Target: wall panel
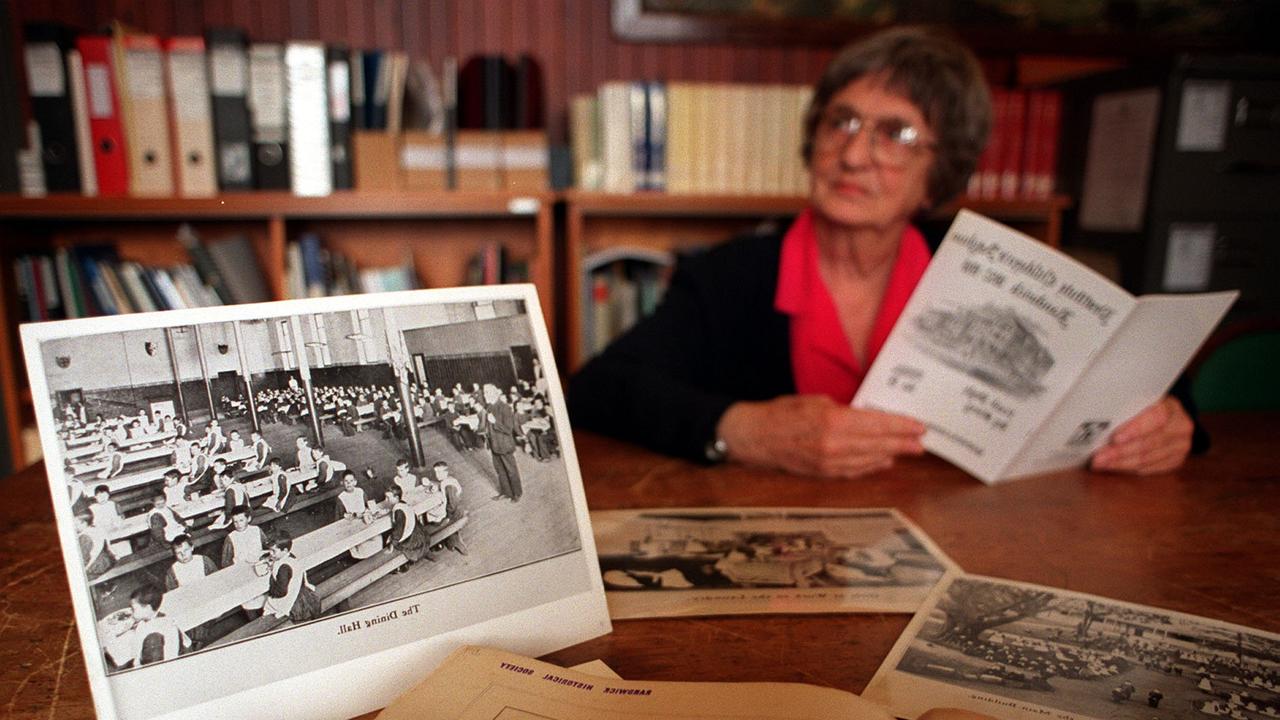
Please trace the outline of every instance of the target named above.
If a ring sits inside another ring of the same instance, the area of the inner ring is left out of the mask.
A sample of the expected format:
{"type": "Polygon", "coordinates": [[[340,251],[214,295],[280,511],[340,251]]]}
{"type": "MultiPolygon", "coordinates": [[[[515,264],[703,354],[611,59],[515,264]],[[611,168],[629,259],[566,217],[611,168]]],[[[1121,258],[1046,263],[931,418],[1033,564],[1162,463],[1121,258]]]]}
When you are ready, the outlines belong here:
{"type": "Polygon", "coordinates": [[[812,82],[830,52],[821,48],[736,46],[724,44],[623,43],[613,36],[607,0],[277,0],[180,0],[14,0],[15,20],[58,20],[89,31],[116,17],[143,30],[159,34],[192,33],[212,24],[244,27],[252,40],[318,39],[353,46],[404,49],[417,56],[426,56],[437,70],[446,56],[466,57],[481,52],[501,52],[513,57],[527,51],[539,61],[544,72],[546,110],[553,139],[563,139],[569,98],[575,93],[592,92],[602,81],[618,79],[790,82],[812,82]]]}

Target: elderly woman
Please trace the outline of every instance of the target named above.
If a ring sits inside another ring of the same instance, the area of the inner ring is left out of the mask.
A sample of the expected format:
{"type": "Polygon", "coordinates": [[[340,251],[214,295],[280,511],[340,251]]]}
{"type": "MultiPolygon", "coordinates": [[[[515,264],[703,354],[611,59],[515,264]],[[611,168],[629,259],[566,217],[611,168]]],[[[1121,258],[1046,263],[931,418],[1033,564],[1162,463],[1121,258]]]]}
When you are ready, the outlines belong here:
{"type": "MultiPolygon", "coordinates": [[[[911,418],[848,407],[849,403],[929,262],[930,251],[910,220],[948,200],[963,188],[986,142],[991,126],[990,99],[977,62],[969,51],[945,35],[920,27],[885,31],[841,51],[823,73],[806,116],[803,152],[810,172],[809,206],[782,236],[761,234],[736,239],[680,264],[659,309],[583,368],[570,384],[570,414],[578,426],[635,441],[662,452],[712,461],[731,460],[807,474],[851,477],[891,467],[896,456],[921,454],[924,425],[911,418]]],[[[1093,468],[1146,473],[1179,467],[1190,449],[1193,424],[1177,399],[1166,398],[1123,425],[1093,459],[1093,468]]]]}

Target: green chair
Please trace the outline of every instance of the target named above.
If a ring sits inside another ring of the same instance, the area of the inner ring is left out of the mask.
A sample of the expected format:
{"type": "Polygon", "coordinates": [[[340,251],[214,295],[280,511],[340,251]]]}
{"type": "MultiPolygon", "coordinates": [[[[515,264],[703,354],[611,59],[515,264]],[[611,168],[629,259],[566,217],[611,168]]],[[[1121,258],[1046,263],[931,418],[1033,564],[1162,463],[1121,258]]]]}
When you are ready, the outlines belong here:
{"type": "Polygon", "coordinates": [[[1192,383],[1192,395],[1198,409],[1202,411],[1247,411],[1280,410],[1280,328],[1271,328],[1234,333],[1208,351],[1206,357],[1195,372],[1192,383]]]}

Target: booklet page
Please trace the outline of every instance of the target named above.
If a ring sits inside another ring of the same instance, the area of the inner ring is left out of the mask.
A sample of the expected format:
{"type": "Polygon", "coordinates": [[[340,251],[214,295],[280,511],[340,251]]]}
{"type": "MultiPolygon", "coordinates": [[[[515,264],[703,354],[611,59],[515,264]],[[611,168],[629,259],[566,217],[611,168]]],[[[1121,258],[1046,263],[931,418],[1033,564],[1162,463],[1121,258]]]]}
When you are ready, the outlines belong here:
{"type": "Polygon", "coordinates": [[[925,447],[989,483],[999,480],[1014,457],[1121,324],[1136,302],[1130,294],[1076,261],[1031,238],[970,211],[961,210],[854,399],[853,405],[912,416],[929,426],[923,440],[925,447]]]}
{"type": "Polygon", "coordinates": [[[1141,297],[1122,327],[1012,464],[1006,475],[1015,477],[1080,465],[1106,442],[1117,427],[1165,395],[1177,376],[1238,296],[1238,291],[1200,295],[1148,296],[1141,297]]]}

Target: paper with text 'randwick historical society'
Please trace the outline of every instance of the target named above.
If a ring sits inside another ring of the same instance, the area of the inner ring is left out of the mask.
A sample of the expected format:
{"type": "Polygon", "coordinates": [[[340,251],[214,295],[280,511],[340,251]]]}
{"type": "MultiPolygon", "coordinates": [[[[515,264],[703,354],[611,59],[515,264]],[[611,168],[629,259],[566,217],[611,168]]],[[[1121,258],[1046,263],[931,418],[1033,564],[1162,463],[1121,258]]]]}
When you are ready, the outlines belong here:
{"type": "Polygon", "coordinates": [[[959,568],[918,528],[894,509],[768,508],[689,508],[599,511],[590,513],[611,616],[615,619],[741,614],[914,612],[933,587],[946,574],[959,568]]]}
{"type": "Polygon", "coordinates": [[[1087,267],[1040,242],[968,210],[960,211],[855,397],[852,406],[908,415],[927,424],[923,445],[989,484],[1017,477],[1081,465],[1106,442],[1117,427],[1162,397],[1237,297],[1238,292],[1135,297],[1087,267]]]}
{"type": "Polygon", "coordinates": [[[97,717],[106,719],[209,718],[343,719],[383,707],[464,642],[481,642],[531,654],[550,652],[611,631],[573,440],[538,299],[530,284],[350,296],[29,324],[21,330],[62,549],[97,717]],[[293,538],[291,551],[271,546],[285,531],[293,538]]]}
{"type": "Polygon", "coordinates": [[[420,684],[379,713],[377,720],[665,720],[672,718],[700,720],[891,720],[886,711],[846,691],[795,683],[715,683],[631,681],[599,677],[498,650],[479,647],[461,647],[420,684]]]}
{"type": "Polygon", "coordinates": [[[1000,718],[1031,717],[1058,720],[1205,720],[1213,718],[1252,720],[1280,717],[1280,635],[1209,619],[1069,591],[980,576],[959,575],[941,582],[908,626],[863,693],[863,697],[887,708],[898,717],[913,718],[931,707],[959,708],[1000,718]]]}

